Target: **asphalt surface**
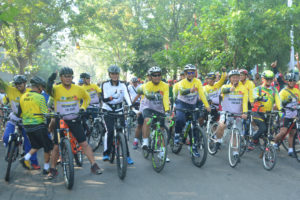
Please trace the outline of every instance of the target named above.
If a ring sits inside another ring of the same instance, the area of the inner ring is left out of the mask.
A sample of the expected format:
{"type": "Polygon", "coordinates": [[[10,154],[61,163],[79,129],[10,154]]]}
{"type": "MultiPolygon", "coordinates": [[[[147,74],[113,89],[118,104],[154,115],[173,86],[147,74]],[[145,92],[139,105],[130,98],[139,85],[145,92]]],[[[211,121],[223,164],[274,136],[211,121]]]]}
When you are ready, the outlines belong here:
{"type": "MultiPolygon", "coordinates": [[[[144,199],[142,200],[179,199],[206,199],[213,200],[217,199],[244,200],[270,199],[274,200],[299,199],[300,189],[300,164],[295,159],[288,157],[286,150],[281,150],[278,154],[278,159],[275,168],[271,171],[267,171],[263,168],[262,159],[259,158],[259,149],[252,152],[246,152],[238,166],[235,168],[231,168],[228,163],[227,156],[227,146],[222,146],[222,150],[214,156],[208,156],[206,163],[201,169],[193,165],[190,158],[187,146],[183,148],[179,155],[175,155],[169,151],[169,157],[172,161],[167,164],[161,173],[156,173],[153,169],[150,161],[143,158],[141,153],[141,149],[136,150],[132,150],[130,142],[131,156],[136,163],[128,167],[126,179],[120,180],[117,175],[116,165],[102,161],[102,146],[95,154],[97,162],[104,170],[103,174],[98,176],[91,174],[89,161],[85,158],[83,168],[76,167],[75,172],[75,183],[72,191],[65,188],[60,168],[59,171],[60,175],[53,181],[45,180],[40,171],[27,171],[17,162],[13,163],[11,181],[8,183],[4,181],[4,176],[6,168],[6,163],[4,160],[5,148],[0,144],[0,200],[49,200],[53,199],[58,200],[63,199],[82,200],[84,199],[127,200],[144,199]]],[[[42,150],[38,152],[40,164],[43,164],[42,150]]]]}

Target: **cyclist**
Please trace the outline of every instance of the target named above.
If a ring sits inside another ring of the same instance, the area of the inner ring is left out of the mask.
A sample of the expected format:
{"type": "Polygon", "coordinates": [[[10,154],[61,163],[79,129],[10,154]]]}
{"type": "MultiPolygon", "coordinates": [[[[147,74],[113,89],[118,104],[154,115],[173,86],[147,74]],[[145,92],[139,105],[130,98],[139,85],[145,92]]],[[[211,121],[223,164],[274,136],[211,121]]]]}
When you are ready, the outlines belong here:
{"type": "Polygon", "coordinates": [[[277,89],[271,85],[274,79],[274,74],[271,70],[267,70],[262,73],[263,83],[261,86],[255,88],[253,92],[254,101],[254,105],[252,109],[253,112],[256,112],[254,116],[253,117],[255,123],[258,127],[259,129],[258,130],[253,137],[253,139],[248,147],[249,150],[254,150],[255,146],[258,142],[259,137],[263,134],[267,132],[266,121],[266,119],[264,113],[272,110],[273,108],[274,103],[276,103],[277,109],[281,111],[281,103],[279,95],[277,89]]]}
{"type": "MultiPolygon", "coordinates": [[[[151,67],[149,71],[151,76],[151,80],[141,87],[139,88],[138,93],[142,95],[144,95],[143,102],[144,103],[141,103],[143,118],[144,118],[143,129],[143,141],[142,148],[144,149],[148,149],[149,142],[148,138],[150,134],[150,123],[149,125],[147,124],[153,114],[160,116],[164,115],[164,113],[169,111],[170,109],[169,98],[169,91],[168,84],[162,82],[162,80],[161,76],[162,72],[160,67],[154,66],[155,67],[151,67]]],[[[162,130],[164,126],[164,120],[160,121],[162,130]]],[[[164,155],[163,149],[160,155],[164,155]]]]}
{"type": "MultiPolygon", "coordinates": [[[[80,86],[76,85],[72,83],[73,75],[73,69],[66,67],[62,67],[59,73],[61,84],[53,85],[57,75],[57,73],[54,73],[49,77],[47,85],[48,94],[52,95],[54,102],[54,108],[55,112],[59,112],[61,114],[71,114],[64,117],[64,119],[73,135],[76,139],[82,148],[84,153],[87,157],[91,164],[91,172],[95,174],[100,174],[103,172],[99,167],[96,162],[91,148],[87,143],[82,124],[80,119],[77,114],[72,113],[78,113],[86,109],[90,102],[90,98],[87,92],[80,86]],[[80,108],[80,102],[82,99],[82,105],[80,108]]],[[[57,172],[56,167],[58,156],[59,149],[58,148],[58,141],[57,134],[54,134],[54,145],[51,160],[51,165],[50,172],[47,178],[51,179],[57,176],[57,172]]],[[[55,119],[52,119],[50,125],[53,129],[54,123],[58,128],[58,122],[55,122],[55,119]]]]}
{"type": "Polygon", "coordinates": [[[33,154],[37,152],[39,148],[44,148],[44,165],[43,174],[48,174],[50,166],[49,164],[50,158],[50,152],[52,149],[52,142],[48,136],[48,133],[45,122],[47,122],[43,116],[36,116],[33,114],[47,113],[47,108],[45,98],[41,94],[43,90],[46,86],[46,82],[42,78],[35,76],[30,80],[31,86],[31,91],[27,92],[21,96],[19,109],[18,116],[22,116],[22,121],[24,125],[25,129],[30,141],[32,148],[20,161],[25,169],[31,169],[30,161],[29,160],[33,154]]]}
{"type": "Polygon", "coordinates": [[[213,121],[217,121],[218,119],[219,114],[218,113],[220,101],[220,89],[223,85],[226,79],[227,74],[226,73],[226,68],[222,68],[222,74],[220,79],[217,83],[216,81],[215,83],[216,77],[215,73],[208,73],[207,76],[207,85],[204,86],[204,91],[207,97],[207,98],[211,103],[211,107],[212,109],[211,114],[213,117],[213,121]]]}
{"type": "MultiPolygon", "coordinates": [[[[221,89],[222,100],[221,104],[222,106],[222,110],[225,111],[235,114],[240,114],[243,119],[247,119],[248,103],[248,91],[244,86],[239,84],[240,78],[240,72],[237,70],[231,70],[228,75],[230,83],[226,85],[223,85],[221,89]]],[[[222,138],[226,127],[229,124],[233,121],[233,117],[227,117],[229,118],[225,119],[225,114],[221,114],[218,126],[216,131],[217,137],[217,141],[215,147],[216,152],[219,149],[222,142],[222,138]]],[[[237,122],[237,127],[240,131],[241,133],[242,129],[242,121],[238,117],[237,122]]],[[[237,150],[232,153],[237,156],[238,156],[239,152],[237,150]]]]}
{"type": "MultiPolygon", "coordinates": [[[[207,111],[210,112],[211,110],[205,96],[201,81],[200,80],[196,78],[196,68],[195,66],[191,64],[187,64],[184,68],[185,76],[186,78],[174,85],[174,92],[173,90],[176,107],[176,108],[193,110],[196,108],[198,100],[201,99],[207,111]]],[[[182,130],[185,125],[186,121],[186,117],[184,112],[177,110],[176,113],[175,132],[174,141],[176,145],[180,142],[180,138],[182,134],[182,130]]],[[[197,151],[197,147],[192,147],[193,153],[195,157],[200,157],[200,155],[197,151]]]]}
{"type": "MultiPolygon", "coordinates": [[[[132,106],[131,100],[128,91],[127,87],[125,83],[119,80],[120,70],[118,66],[113,65],[108,68],[108,72],[110,80],[102,83],[102,98],[103,102],[102,109],[108,112],[123,112],[123,101],[125,100],[128,106],[132,106]]],[[[103,157],[103,161],[109,161],[109,156],[111,152],[111,148],[113,143],[114,129],[114,116],[105,115],[104,120],[106,125],[107,131],[105,138],[104,147],[103,157]]],[[[127,161],[129,165],[134,163],[130,156],[130,152],[129,151],[127,141],[126,146],[128,155],[127,156],[127,161]]],[[[123,127],[125,127],[125,116],[121,119],[123,127]]]]}
{"type": "MultiPolygon", "coordinates": [[[[289,108],[295,109],[298,104],[300,95],[300,91],[296,88],[295,87],[297,78],[295,74],[293,73],[288,73],[285,78],[287,82],[287,87],[286,87],[282,90],[281,91],[279,95],[282,102],[282,106],[284,107],[286,114],[283,119],[283,123],[280,130],[280,133],[276,135],[274,147],[278,150],[278,143],[281,138],[285,135],[288,129],[291,125],[292,124],[295,117],[297,117],[297,110],[292,110],[289,108]]],[[[289,135],[288,143],[289,143],[288,155],[292,157],[296,156],[294,155],[292,145],[293,141],[293,137],[296,131],[296,126],[293,126],[291,131],[289,135]]]]}
{"type": "MultiPolygon", "coordinates": [[[[131,80],[131,82],[132,84],[128,86],[128,89],[132,103],[133,101],[138,94],[137,93],[138,87],[141,86],[137,83],[139,83],[137,78],[135,77],[134,76],[131,80]]],[[[138,102],[135,102],[134,105],[135,109],[139,110],[138,109],[139,105],[139,100],[141,99],[137,99],[138,102]]]]}
{"type": "MultiPolygon", "coordinates": [[[[18,122],[22,119],[16,116],[18,112],[19,102],[20,102],[20,98],[24,93],[29,91],[31,89],[26,89],[26,85],[27,79],[24,75],[17,75],[15,76],[14,76],[13,80],[15,87],[10,86],[6,84],[0,79],[0,88],[4,89],[6,93],[7,99],[9,99],[12,111],[10,114],[10,119],[6,124],[6,125],[3,138],[4,145],[7,146],[8,141],[9,137],[10,134],[14,133],[16,124],[18,122]]],[[[30,151],[31,147],[29,140],[27,136],[24,128],[22,128],[22,134],[24,138],[24,145],[23,147],[26,154],[30,151]]],[[[36,153],[31,156],[30,160],[31,162],[32,168],[36,170],[40,169],[38,162],[36,153]]]]}

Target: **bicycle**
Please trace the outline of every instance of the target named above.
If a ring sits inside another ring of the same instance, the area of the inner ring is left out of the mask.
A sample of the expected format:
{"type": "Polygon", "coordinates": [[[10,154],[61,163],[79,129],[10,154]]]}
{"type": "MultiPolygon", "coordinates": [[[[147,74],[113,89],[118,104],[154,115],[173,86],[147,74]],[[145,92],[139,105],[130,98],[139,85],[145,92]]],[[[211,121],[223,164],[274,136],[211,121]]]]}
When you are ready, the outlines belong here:
{"type": "Polygon", "coordinates": [[[1,112],[2,110],[2,115],[0,116],[1,120],[1,125],[2,133],[4,133],[4,131],[7,121],[9,120],[9,116],[12,110],[10,110],[12,109],[6,106],[1,106],[3,107],[0,107],[1,112]]]}
{"type": "Polygon", "coordinates": [[[62,167],[64,178],[65,185],[67,189],[72,189],[72,188],[74,184],[74,160],[79,167],[81,167],[83,163],[83,152],[76,139],[71,133],[67,124],[64,120],[63,117],[69,115],[74,115],[74,114],[78,115],[78,113],[63,114],[55,113],[46,113],[44,114],[33,114],[36,115],[41,115],[47,118],[54,118],[59,121],[59,127],[57,130],[57,136],[59,149],[59,153],[61,157],[61,161],[60,163],[62,167]]]}
{"type": "Polygon", "coordinates": [[[210,155],[214,155],[218,152],[215,150],[216,136],[216,131],[219,123],[212,121],[213,118],[211,114],[209,113],[207,117],[207,123],[206,127],[207,141],[208,152],[210,155]]]}
{"type": "Polygon", "coordinates": [[[16,129],[14,133],[10,134],[8,141],[7,150],[5,160],[8,162],[5,175],[5,181],[9,182],[10,178],[11,167],[12,163],[16,160],[22,147],[23,140],[22,131],[22,125],[21,121],[17,121],[19,122],[16,122],[16,129]]]}
{"type": "Polygon", "coordinates": [[[115,127],[114,132],[112,148],[112,152],[110,154],[110,162],[113,163],[115,158],[116,158],[117,164],[117,170],[119,178],[122,180],[125,178],[127,170],[127,156],[128,154],[126,145],[125,132],[124,126],[122,125],[121,120],[127,113],[120,112],[116,113],[112,112],[105,112],[102,114],[107,115],[113,117],[115,127]]]}
{"type": "Polygon", "coordinates": [[[149,143],[149,145],[147,149],[143,149],[142,151],[144,158],[148,158],[149,154],[151,154],[152,166],[154,170],[158,173],[162,171],[165,165],[167,156],[167,150],[168,152],[167,145],[167,136],[168,134],[166,129],[164,128],[165,126],[163,125],[163,131],[161,128],[160,120],[165,119],[165,116],[158,116],[154,114],[153,113],[150,119],[147,123],[147,125],[150,125],[150,135],[148,139],[149,143]]]}
{"type": "Polygon", "coordinates": [[[87,141],[88,143],[91,147],[94,153],[97,149],[98,149],[102,142],[103,137],[106,131],[103,115],[102,113],[101,115],[99,110],[97,111],[88,111],[88,118],[86,121],[86,123],[89,128],[90,132],[87,136],[87,141]],[[94,118],[93,119],[92,114],[96,114],[98,115],[94,118]]]}
{"type": "MultiPolygon", "coordinates": [[[[126,135],[128,142],[131,134],[132,130],[132,129],[134,126],[134,122],[136,122],[137,118],[136,114],[139,111],[134,111],[135,113],[130,113],[128,114],[125,122],[126,126],[126,135]]],[[[127,105],[127,109],[125,106],[124,109],[126,110],[130,109],[129,108],[127,105]]]]}
{"type": "Polygon", "coordinates": [[[172,141],[170,142],[171,146],[171,149],[173,153],[178,154],[181,150],[183,145],[183,141],[186,141],[188,134],[190,138],[190,152],[192,161],[194,165],[198,167],[202,167],[205,163],[207,158],[207,140],[205,134],[201,131],[198,120],[196,114],[200,111],[197,107],[195,110],[183,109],[175,108],[175,110],[181,111],[185,113],[186,115],[186,124],[183,131],[183,138],[180,138],[180,140],[179,144],[175,144],[174,141],[174,136],[172,133],[172,141]],[[193,152],[193,147],[196,147],[198,152],[201,156],[195,156],[193,152]]]}

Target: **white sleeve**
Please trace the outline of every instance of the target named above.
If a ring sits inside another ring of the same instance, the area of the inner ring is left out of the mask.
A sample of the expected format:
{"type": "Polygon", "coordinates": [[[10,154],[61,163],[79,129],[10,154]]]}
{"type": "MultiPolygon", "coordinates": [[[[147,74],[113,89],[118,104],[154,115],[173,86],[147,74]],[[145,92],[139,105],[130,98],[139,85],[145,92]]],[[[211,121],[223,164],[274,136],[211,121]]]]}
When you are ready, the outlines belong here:
{"type": "Polygon", "coordinates": [[[127,86],[124,84],[123,83],[124,89],[124,97],[129,107],[130,106],[132,105],[132,104],[128,90],[127,86]]]}

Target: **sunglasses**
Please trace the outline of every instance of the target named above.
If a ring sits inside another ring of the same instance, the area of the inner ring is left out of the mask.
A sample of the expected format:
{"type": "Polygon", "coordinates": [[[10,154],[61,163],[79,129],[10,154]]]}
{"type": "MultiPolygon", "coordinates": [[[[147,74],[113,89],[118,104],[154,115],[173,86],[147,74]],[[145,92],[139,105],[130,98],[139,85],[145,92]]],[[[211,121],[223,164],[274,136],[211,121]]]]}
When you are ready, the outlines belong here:
{"type": "Polygon", "coordinates": [[[194,75],[195,74],[194,70],[193,72],[187,72],[188,75],[194,75]]]}
{"type": "Polygon", "coordinates": [[[155,77],[160,77],[162,75],[160,74],[153,74],[150,76],[155,77]]]}

